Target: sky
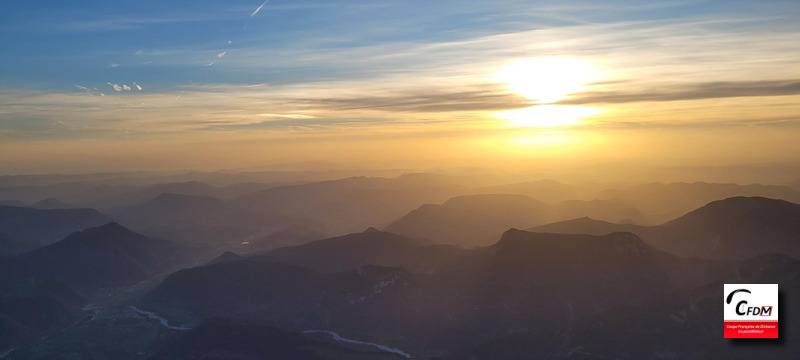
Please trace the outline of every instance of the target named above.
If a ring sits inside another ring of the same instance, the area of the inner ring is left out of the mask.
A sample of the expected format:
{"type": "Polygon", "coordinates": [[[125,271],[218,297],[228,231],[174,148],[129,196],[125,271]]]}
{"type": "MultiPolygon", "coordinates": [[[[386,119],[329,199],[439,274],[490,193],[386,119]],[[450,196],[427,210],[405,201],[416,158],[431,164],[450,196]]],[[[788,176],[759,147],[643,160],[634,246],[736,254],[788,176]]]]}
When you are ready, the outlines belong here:
{"type": "Polygon", "coordinates": [[[250,168],[277,163],[327,161],[353,166],[422,169],[450,167],[575,168],[611,164],[636,167],[727,166],[762,164],[797,165],[800,146],[800,1],[781,1],[457,1],[296,1],[37,1],[6,0],[0,18],[0,174],[187,169],[205,170],[250,168]]]}

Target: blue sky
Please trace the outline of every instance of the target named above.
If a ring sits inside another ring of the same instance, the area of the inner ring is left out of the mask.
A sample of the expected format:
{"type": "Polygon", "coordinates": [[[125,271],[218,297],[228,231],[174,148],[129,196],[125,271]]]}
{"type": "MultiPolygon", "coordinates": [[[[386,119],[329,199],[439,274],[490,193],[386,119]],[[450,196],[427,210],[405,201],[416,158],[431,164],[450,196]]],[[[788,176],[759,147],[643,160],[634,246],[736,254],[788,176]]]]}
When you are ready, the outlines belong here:
{"type": "Polygon", "coordinates": [[[159,90],[186,83],[250,83],[307,81],[376,76],[375,72],[398,70],[382,68],[379,63],[372,68],[350,66],[346,63],[320,60],[315,61],[313,55],[331,50],[354,49],[391,44],[431,44],[463,40],[498,34],[596,23],[651,22],[677,22],[707,18],[711,19],[768,17],[769,24],[759,24],[777,29],[795,27],[798,5],[790,1],[755,2],[749,1],[681,1],[651,4],[638,1],[598,2],[462,1],[294,1],[276,0],[269,2],[254,16],[249,15],[263,3],[256,1],[213,1],[169,2],[145,1],[6,1],[0,19],[4,59],[0,67],[3,83],[12,87],[67,90],[77,83],[99,88],[108,82],[152,84],[159,90]],[[291,56],[305,54],[301,62],[291,56]],[[225,51],[222,58],[215,57],[225,51]]]}
{"type": "MultiPolygon", "coordinates": [[[[36,168],[55,162],[48,148],[74,149],[75,162],[93,149],[84,142],[93,141],[120,147],[120,152],[133,152],[136,146],[164,146],[168,144],[216,144],[243,141],[306,144],[321,137],[358,143],[359,139],[441,139],[442,143],[458,138],[476,146],[497,147],[498,138],[515,138],[511,143],[535,145],[511,152],[533,156],[560,153],[552,141],[519,141],[519,132],[544,130],[514,128],[501,120],[508,111],[543,105],[514,91],[512,85],[497,81],[497,73],[515,62],[539,58],[576,59],[591,65],[598,75],[549,107],[594,106],[593,116],[562,132],[584,137],[570,142],[573,154],[623,138],[640,139],[644,130],[695,129],[684,138],[702,137],[702,130],[715,129],[729,135],[713,136],[721,150],[703,161],[738,158],[734,145],[752,128],[792,135],[800,122],[800,87],[800,2],[787,0],[753,1],[491,1],[242,1],[4,1],[0,19],[0,137],[8,144],[37,150],[6,161],[9,169],[36,168]]],[[[314,147],[296,160],[312,160],[323,149],[314,147]]],[[[747,161],[775,160],[776,152],[765,152],[747,161]]],[[[658,157],[672,157],[665,147],[658,157]]]]}
{"type": "Polygon", "coordinates": [[[9,51],[2,68],[7,83],[23,86],[41,86],[66,89],[76,82],[105,84],[109,80],[138,78],[139,82],[163,85],[193,82],[216,82],[235,83],[312,80],[360,75],[353,69],[342,69],[340,64],[313,63],[295,64],[283,54],[301,51],[323,52],[327,49],[355,48],[392,42],[434,42],[460,39],[503,31],[515,26],[513,17],[502,11],[502,6],[479,2],[458,4],[420,1],[389,2],[341,1],[277,1],[268,2],[254,17],[249,15],[263,3],[251,1],[202,1],[183,3],[157,1],[71,2],[11,2],[2,16],[3,42],[9,51]],[[279,66],[267,68],[254,62],[248,67],[225,66],[227,59],[215,57],[225,50],[227,58],[254,51],[278,60],[279,66]],[[203,66],[215,60],[215,68],[206,70],[203,66]],[[502,18],[489,20],[484,18],[500,13],[502,18]]]}

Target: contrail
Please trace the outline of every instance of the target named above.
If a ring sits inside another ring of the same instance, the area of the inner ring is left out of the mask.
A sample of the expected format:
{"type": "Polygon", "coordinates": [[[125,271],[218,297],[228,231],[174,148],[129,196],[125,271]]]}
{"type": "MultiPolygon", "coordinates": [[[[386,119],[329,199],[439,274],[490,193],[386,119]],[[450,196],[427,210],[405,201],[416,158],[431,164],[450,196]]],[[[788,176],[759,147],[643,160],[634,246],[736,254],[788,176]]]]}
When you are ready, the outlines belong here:
{"type": "Polygon", "coordinates": [[[257,8],[251,14],[251,18],[255,16],[269,1],[270,0],[266,0],[257,8]]]}

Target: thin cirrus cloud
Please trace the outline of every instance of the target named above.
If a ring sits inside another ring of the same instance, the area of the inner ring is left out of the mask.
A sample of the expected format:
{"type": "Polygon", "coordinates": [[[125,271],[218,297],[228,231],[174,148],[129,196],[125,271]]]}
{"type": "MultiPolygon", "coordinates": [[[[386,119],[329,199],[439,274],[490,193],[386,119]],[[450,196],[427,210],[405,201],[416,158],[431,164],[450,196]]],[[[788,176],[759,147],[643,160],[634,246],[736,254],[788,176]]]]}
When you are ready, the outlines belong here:
{"type": "Polygon", "coordinates": [[[415,93],[410,92],[395,94],[387,94],[383,96],[371,96],[312,99],[299,99],[293,100],[305,102],[314,106],[332,111],[375,110],[393,112],[415,112],[426,113],[476,111],[498,111],[521,108],[530,106],[530,101],[522,96],[510,93],[494,86],[487,86],[486,89],[462,91],[441,91],[437,92],[430,89],[423,89],[415,93]]]}
{"type": "Polygon", "coordinates": [[[89,19],[74,21],[55,21],[51,23],[40,25],[40,30],[55,30],[60,32],[73,33],[89,33],[115,31],[130,31],[146,29],[150,26],[186,23],[197,23],[211,21],[222,21],[228,18],[218,13],[213,16],[206,14],[181,14],[183,15],[170,17],[122,16],[109,17],[98,19],[89,19]]]}
{"type": "Polygon", "coordinates": [[[691,84],[684,84],[639,90],[635,92],[615,91],[590,91],[573,94],[570,98],[558,102],[558,104],[570,105],[609,104],[645,102],[658,102],[681,101],[737,97],[763,97],[800,95],[800,80],[772,80],[766,81],[711,82],[691,84]]]}
{"type": "MultiPolygon", "coordinates": [[[[1,118],[38,118],[47,123],[56,124],[59,120],[77,124],[76,129],[94,129],[83,135],[90,135],[100,131],[111,132],[124,129],[129,132],[144,131],[151,133],[218,129],[231,130],[245,130],[251,128],[278,129],[303,125],[306,129],[320,131],[356,124],[360,127],[390,128],[398,124],[450,124],[457,127],[464,127],[464,118],[476,122],[479,116],[453,116],[454,113],[486,112],[527,106],[528,100],[492,87],[460,92],[456,91],[420,89],[398,93],[364,88],[363,93],[380,94],[369,96],[331,96],[326,90],[336,84],[315,85],[272,88],[267,85],[242,85],[186,86],[180,92],[140,93],[128,96],[86,97],[79,93],[53,93],[41,91],[4,91],[0,105],[8,110],[1,118]],[[426,119],[427,114],[438,114],[435,119],[426,119]]],[[[9,121],[0,125],[10,131],[15,129],[17,123],[9,121]]],[[[122,93],[127,85],[110,84],[122,93]]],[[[64,133],[68,137],[83,136],[79,133],[64,133]]]]}
{"type": "MultiPolygon", "coordinates": [[[[4,91],[0,100],[0,105],[4,110],[0,117],[8,120],[0,123],[0,127],[6,134],[19,133],[35,137],[89,137],[120,132],[148,134],[201,131],[245,131],[257,130],[274,131],[289,130],[322,132],[353,127],[380,129],[408,129],[409,124],[414,124],[413,132],[436,130],[425,126],[444,126],[454,132],[475,125],[487,125],[487,120],[480,114],[530,106],[527,100],[496,87],[460,92],[442,90],[437,92],[422,88],[414,92],[384,92],[380,95],[364,96],[332,96],[324,90],[337,85],[329,84],[312,86],[274,87],[267,85],[220,85],[183,87],[178,97],[175,92],[155,93],[139,93],[129,96],[92,97],[83,95],[89,88],[81,86],[79,94],[24,91],[4,91]],[[40,126],[31,127],[10,119],[38,119],[40,126]],[[59,125],[59,121],[73,124],[68,130],[59,125]],[[57,133],[54,129],[66,130],[57,133]]],[[[611,118],[594,121],[583,126],[584,131],[611,129],[684,128],[738,127],[755,125],[765,127],[792,127],[798,125],[795,117],[769,113],[774,104],[766,103],[752,113],[732,114],[721,120],[695,119],[679,122],[667,117],[630,121],[624,118],[611,118]]],[[[661,111],[673,116],[682,114],[681,110],[650,108],[648,112],[656,115],[661,111]]],[[[363,89],[363,93],[379,93],[374,89],[363,89]]],[[[689,108],[688,117],[697,112],[689,108]]]]}
{"type": "MultiPolygon", "coordinates": [[[[693,82],[726,81],[763,78],[791,79],[800,77],[795,53],[800,52],[796,40],[800,32],[771,33],[770,29],[756,26],[754,22],[737,19],[722,19],[715,21],[618,22],[607,24],[590,24],[511,32],[502,34],[482,35],[472,38],[435,42],[401,41],[345,47],[329,47],[325,38],[302,38],[293,46],[280,51],[281,56],[275,56],[275,50],[254,47],[237,49],[235,56],[225,56],[228,66],[206,76],[228,76],[235,79],[240,72],[243,79],[290,82],[317,81],[322,75],[327,79],[360,79],[378,81],[387,76],[412,76],[432,79],[453,76],[472,76],[488,78],[496,68],[514,59],[537,56],[558,56],[579,57],[601,66],[610,80],[629,79],[656,84],[664,80],[693,82]]],[[[163,52],[157,61],[164,66],[190,66],[201,63],[212,65],[216,62],[202,62],[209,57],[207,50],[186,48],[181,51],[163,52]]],[[[270,34],[261,34],[251,40],[268,41],[270,34]]]]}

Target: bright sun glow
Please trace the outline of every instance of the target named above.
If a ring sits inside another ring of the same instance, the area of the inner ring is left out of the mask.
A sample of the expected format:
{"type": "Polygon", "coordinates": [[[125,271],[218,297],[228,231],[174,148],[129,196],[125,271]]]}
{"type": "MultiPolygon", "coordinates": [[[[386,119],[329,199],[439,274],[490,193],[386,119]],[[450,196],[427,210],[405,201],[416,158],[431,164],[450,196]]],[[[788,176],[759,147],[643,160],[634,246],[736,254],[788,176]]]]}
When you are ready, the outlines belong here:
{"type": "Polygon", "coordinates": [[[599,77],[597,71],[587,63],[578,59],[562,57],[544,57],[526,59],[518,61],[501,69],[493,80],[505,83],[513,91],[538,103],[551,103],[565,97],[569,94],[575,92],[588,83],[594,81],[599,77]]]}
{"type": "Polygon", "coordinates": [[[534,106],[527,108],[508,111],[495,114],[497,118],[509,120],[511,126],[520,127],[554,127],[580,125],[581,119],[600,113],[599,109],[579,106],[547,105],[541,104],[550,104],[566,97],[570,94],[579,91],[589,83],[600,78],[599,72],[587,63],[578,59],[559,57],[544,57],[520,60],[501,69],[493,79],[506,84],[512,91],[533,101],[534,106]]]}

